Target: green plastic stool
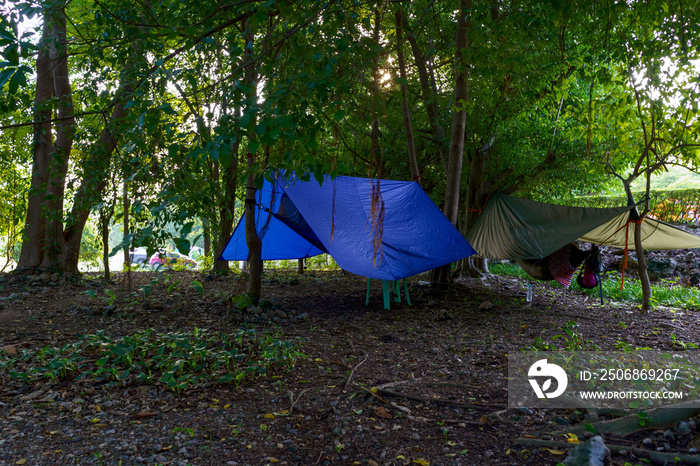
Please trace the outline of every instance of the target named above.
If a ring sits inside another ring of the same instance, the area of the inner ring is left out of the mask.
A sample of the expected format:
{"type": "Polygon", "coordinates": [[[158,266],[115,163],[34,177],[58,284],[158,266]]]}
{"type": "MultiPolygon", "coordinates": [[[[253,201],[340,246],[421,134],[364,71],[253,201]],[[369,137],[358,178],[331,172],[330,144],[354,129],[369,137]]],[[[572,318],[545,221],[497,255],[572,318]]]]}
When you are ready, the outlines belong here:
{"type": "MultiPolygon", "coordinates": [[[[403,282],[406,299],[406,303],[410,306],[411,304],[406,279],[399,281],[381,280],[382,284],[384,303],[384,308],[389,311],[390,307],[390,291],[393,291],[395,295],[395,301],[401,304],[401,281],[403,282]]],[[[371,284],[371,278],[368,278],[368,282],[366,298],[366,305],[370,304],[369,303],[371,284]]]]}

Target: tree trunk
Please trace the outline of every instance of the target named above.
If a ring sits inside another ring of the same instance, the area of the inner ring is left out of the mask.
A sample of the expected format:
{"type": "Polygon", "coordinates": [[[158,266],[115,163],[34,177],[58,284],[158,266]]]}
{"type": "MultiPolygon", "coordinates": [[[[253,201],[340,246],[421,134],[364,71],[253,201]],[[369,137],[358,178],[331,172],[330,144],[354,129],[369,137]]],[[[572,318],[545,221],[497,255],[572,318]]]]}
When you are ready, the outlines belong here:
{"type": "MultiPolygon", "coordinates": [[[[85,172],[75,197],[65,230],[63,229],[65,176],[74,134],[73,110],[67,62],[66,19],[63,4],[45,10],[44,44],[56,45],[55,51],[45,45],[40,51],[37,61],[37,83],[35,127],[35,150],[30,203],[28,210],[26,235],[19,267],[52,267],[67,272],[78,273],[78,263],[83,230],[92,207],[100,202],[103,190],[108,181],[107,175],[118,132],[125,112],[124,107],[132,86],[126,77],[116,94],[123,96],[112,106],[112,116],[93,147],[88,158],[83,164],[85,172]],[[56,116],[61,122],[57,124],[55,151],[52,145],[52,125],[45,121],[51,117],[51,111],[42,107],[52,96],[58,102],[56,116]]],[[[132,60],[139,60],[138,41],[132,45],[132,60]]],[[[137,67],[135,61],[130,64],[134,72],[137,67]]]]}
{"type": "MultiPolygon", "coordinates": [[[[493,141],[491,140],[480,148],[472,153],[467,155],[469,166],[465,199],[465,210],[464,221],[461,229],[462,234],[466,234],[474,225],[487,199],[489,193],[489,189],[486,180],[486,167],[493,141]]],[[[479,277],[489,273],[487,259],[479,256],[474,255],[460,261],[460,273],[472,277],[479,277]]]]}
{"type": "MultiPolygon", "coordinates": [[[[455,107],[452,124],[449,156],[443,213],[453,224],[457,225],[459,206],[459,194],[462,169],[465,129],[466,123],[466,110],[465,106],[468,98],[467,65],[464,58],[468,44],[467,32],[468,26],[467,15],[471,5],[471,0],[461,0],[457,19],[456,52],[456,64],[455,107]]],[[[450,275],[450,264],[434,270],[432,276],[432,282],[447,283],[451,280],[450,275]]]]}
{"type": "MultiPolygon", "coordinates": [[[[425,57],[421,51],[414,34],[410,33],[406,35],[412,50],[419,77],[422,99],[425,105],[426,112],[431,128],[432,136],[435,141],[438,154],[444,170],[447,172],[446,144],[446,137],[440,121],[439,111],[437,99],[437,91],[430,77],[425,57]]],[[[408,22],[404,15],[402,24],[408,26],[408,22]]]]}
{"type": "Polygon", "coordinates": [[[204,255],[208,257],[211,252],[211,226],[209,218],[202,217],[201,219],[203,228],[203,245],[204,255]]]}
{"type": "Polygon", "coordinates": [[[305,269],[304,262],[305,261],[303,258],[299,258],[298,261],[297,273],[300,274],[304,274],[305,269]]]}
{"type": "MultiPolygon", "coordinates": [[[[379,116],[380,82],[380,46],[381,14],[382,0],[377,0],[377,5],[375,11],[375,21],[373,35],[373,45],[376,47],[374,61],[373,77],[372,106],[371,139],[370,170],[373,168],[375,172],[374,175],[381,180],[383,173],[382,155],[380,143],[379,116]]],[[[372,172],[369,176],[372,177],[372,172]]]]}
{"type": "Polygon", "coordinates": [[[227,244],[233,231],[236,196],[240,143],[238,137],[231,148],[231,160],[229,164],[224,164],[223,175],[221,182],[225,188],[219,211],[220,223],[220,235],[218,240],[217,251],[214,263],[213,270],[230,270],[229,261],[216,260],[223,251],[227,244]]]}
{"type": "Polygon", "coordinates": [[[106,280],[110,280],[109,253],[109,224],[111,215],[108,216],[105,211],[104,207],[100,212],[100,220],[99,222],[101,231],[101,235],[103,247],[103,263],[104,271],[103,278],[106,280]]]}
{"type": "Polygon", "coordinates": [[[24,236],[17,269],[37,268],[42,262],[44,257],[44,246],[46,227],[46,220],[42,208],[45,200],[48,177],[49,165],[53,151],[53,141],[51,120],[52,114],[49,102],[53,96],[53,78],[50,48],[52,39],[51,35],[53,30],[50,9],[46,8],[44,12],[45,19],[36,63],[37,71],[37,77],[34,110],[34,127],[33,160],[31,184],[24,230],[24,236]]]}
{"type": "Polygon", "coordinates": [[[245,47],[244,59],[247,65],[245,80],[246,86],[250,91],[247,103],[248,107],[245,111],[250,112],[250,116],[247,133],[249,148],[247,155],[247,167],[248,173],[246,181],[246,192],[244,209],[245,215],[245,227],[246,241],[249,252],[248,262],[249,266],[248,297],[250,302],[257,305],[261,296],[262,270],[262,262],[261,255],[262,243],[256,228],[255,204],[256,200],[255,173],[255,153],[250,149],[254,146],[255,140],[257,93],[257,78],[255,69],[250,64],[252,57],[252,53],[254,34],[248,29],[250,24],[246,22],[245,47]]]}
{"type": "MultiPolygon", "coordinates": [[[[123,191],[122,195],[123,205],[123,236],[126,238],[130,233],[130,200],[128,190],[128,184],[129,182],[125,179],[123,183],[123,191]]],[[[131,266],[130,251],[132,243],[131,244],[131,240],[123,249],[124,259],[124,263],[127,268],[131,266]]]]}
{"type": "Polygon", "coordinates": [[[396,16],[397,54],[398,59],[401,83],[400,85],[402,98],[401,103],[401,108],[406,136],[407,150],[412,179],[421,184],[419,165],[418,165],[414,141],[411,117],[407,96],[407,77],[403,49],[402,37],[403,29],[402,20],[404,16],[403,11],[399,6],[396,16]]]}
{"type": "Polygon", "coordinates": [[[132,61],[127,64],[127,68],[120,86],[116,92],[119,97],[113,106],[111,115],[98,139],[93,146],[88,159],[84,162],[85,172],[77,191],[69,219],[64,235],[67,243],[66,248],[62,253],[61,262],[63,269],[70,272],[77,272],[82,234],[91,209],[95,205],[99,203],[109,179],[108,175],[111,163],[112,155],[116,147],[127,112],[126,105],[130,100],[135,82],[138,78],[138,72],[140,63],[143,58],[140,41],[134,41],[131,46],[130,57],[132,61]]]}
{"type": "Polygon", "coordinates": [[[53,30],[51,36],[53,40],[50,49],[51,63],[53,78],[53,95],[56,102],[55,107],[55,117],[57,118],[54,147],[49,164],[48,183],[43,207],[46,217],[46,237],[44,247],[44,255],[41,267],[46,268],[56,267],[61,268],[60,259],[61,252],[65,247],[65,239],[63,235],[63,220],[65,185],[68,168],[68,163],[73,143],[75,131],[75,120],[73,116],[74,110],[69,76],[66,28],[67,23],[64,5],[56,3],[49,11],[51,26],[53,30]]]}
{"type": "Polygon", "coordinates": [[[60,261],[64,270],[70,272],[77,272],[82,234],[90,212],[91,207],[98,204],[108,181],[108,174],[111,162],[111,156],[116,146],[117,135],[120,131],[121,122],[125,114],[125,101],[120,101],[115,105],[109,122],[97,141],[89,158],[85,163],[88,168],[79,188],[71,211],[70,220],[66,227],[65,236],[67,240],[67,244],[60,261]]]}
{"type": "Polygon", "coordinates": [[[641,311],[645,312],[649,312],[651,308],[651,285],[648,271],[647,262],[644,250],[642,246],[641,229],[641,223],[636,223],[634,226],[634,239],[637,258],[639,278],[642,288],[642,300],[641,311]]]}

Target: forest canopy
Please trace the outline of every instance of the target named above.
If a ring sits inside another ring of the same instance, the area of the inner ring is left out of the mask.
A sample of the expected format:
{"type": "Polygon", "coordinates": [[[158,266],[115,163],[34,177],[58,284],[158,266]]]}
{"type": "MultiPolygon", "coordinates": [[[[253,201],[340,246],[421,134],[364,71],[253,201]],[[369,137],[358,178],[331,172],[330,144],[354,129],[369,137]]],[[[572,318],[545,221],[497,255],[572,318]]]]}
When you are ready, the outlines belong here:
{"type": "Polygon", "coordinates": [[[607,1],[345,1],[272,0],[239,2],[95,0],[4,1],[0,9],[0,107],[1,205],[0,228],[9,256],[16,252],[19,268],[52,268],[77,272],[86,225],[95,225],[103,238],[116,223],[122,228],[124,249],[143,246],[153,250],[172,238],[184,253],[191,246],[193,229],[201,227],[207,255],[214,256],[231,234],[232,226],[266,174],[283,169],[304,177],[341,174],[418,181],[450,220],[466,232],[490,193],[497,191],[545,200],[607,192],[612,185],[626,190],[635,182],[649,188],[650,175],[674,165],[698,168],[698,52],[700,9],[697,0],[607,1]]]}

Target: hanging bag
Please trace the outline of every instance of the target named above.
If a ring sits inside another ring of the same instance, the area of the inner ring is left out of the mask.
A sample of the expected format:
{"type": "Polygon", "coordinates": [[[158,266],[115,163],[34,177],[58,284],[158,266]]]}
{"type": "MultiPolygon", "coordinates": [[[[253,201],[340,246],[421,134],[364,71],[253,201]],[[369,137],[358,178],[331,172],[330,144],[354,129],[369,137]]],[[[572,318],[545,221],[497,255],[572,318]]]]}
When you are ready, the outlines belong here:
{"type": "Polygon", "coordinates": [[[584,266],[583,271],[578,274],[576,280],[580,287],[586,289],[592,289],[599,285],[600,279],[600,274],[603,268],[599,248],[594,245],[589,256],[584,262],[584,266]]]}
{"type": "Polygon", "coordinates": [[[587,289],[591,289],[595,288],[598,284],[595,274],[592,269],[588,265],[587,260],[584,269],[577,277],[577,282],[581,288],[587,289]]]}

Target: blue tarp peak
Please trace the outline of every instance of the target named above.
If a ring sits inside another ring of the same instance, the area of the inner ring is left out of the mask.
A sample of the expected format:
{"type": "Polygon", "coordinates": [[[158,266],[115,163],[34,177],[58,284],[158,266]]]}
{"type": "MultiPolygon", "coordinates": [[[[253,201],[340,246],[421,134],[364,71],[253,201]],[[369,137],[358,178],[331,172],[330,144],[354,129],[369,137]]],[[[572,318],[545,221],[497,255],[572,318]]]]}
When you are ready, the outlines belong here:
{"type": "MultiPolygon", "coordinates": [[[[339,176],[332,180],[327,174],[321,185],[315,178],[305,182],[293,175],[288,179],[278,176],[274,182],[265,181],[263,188],[256,193],[256,226],[262,241],[262,260],[296,259],[310,257],[326,252],[330,254],[342,269],[366,277],[388,280],[399,280],[455,261],[474,254],[474,250],[417,183],[411,182],[339,176]],[[371,221],[372,191],[378,185],[384,208],[380,250],[375,254],[371,221]]],[[[220,259],[227,260],[248,260],[248,250],[245,240],[244,226],[245,219],[241,218],[220,259]]]]}

